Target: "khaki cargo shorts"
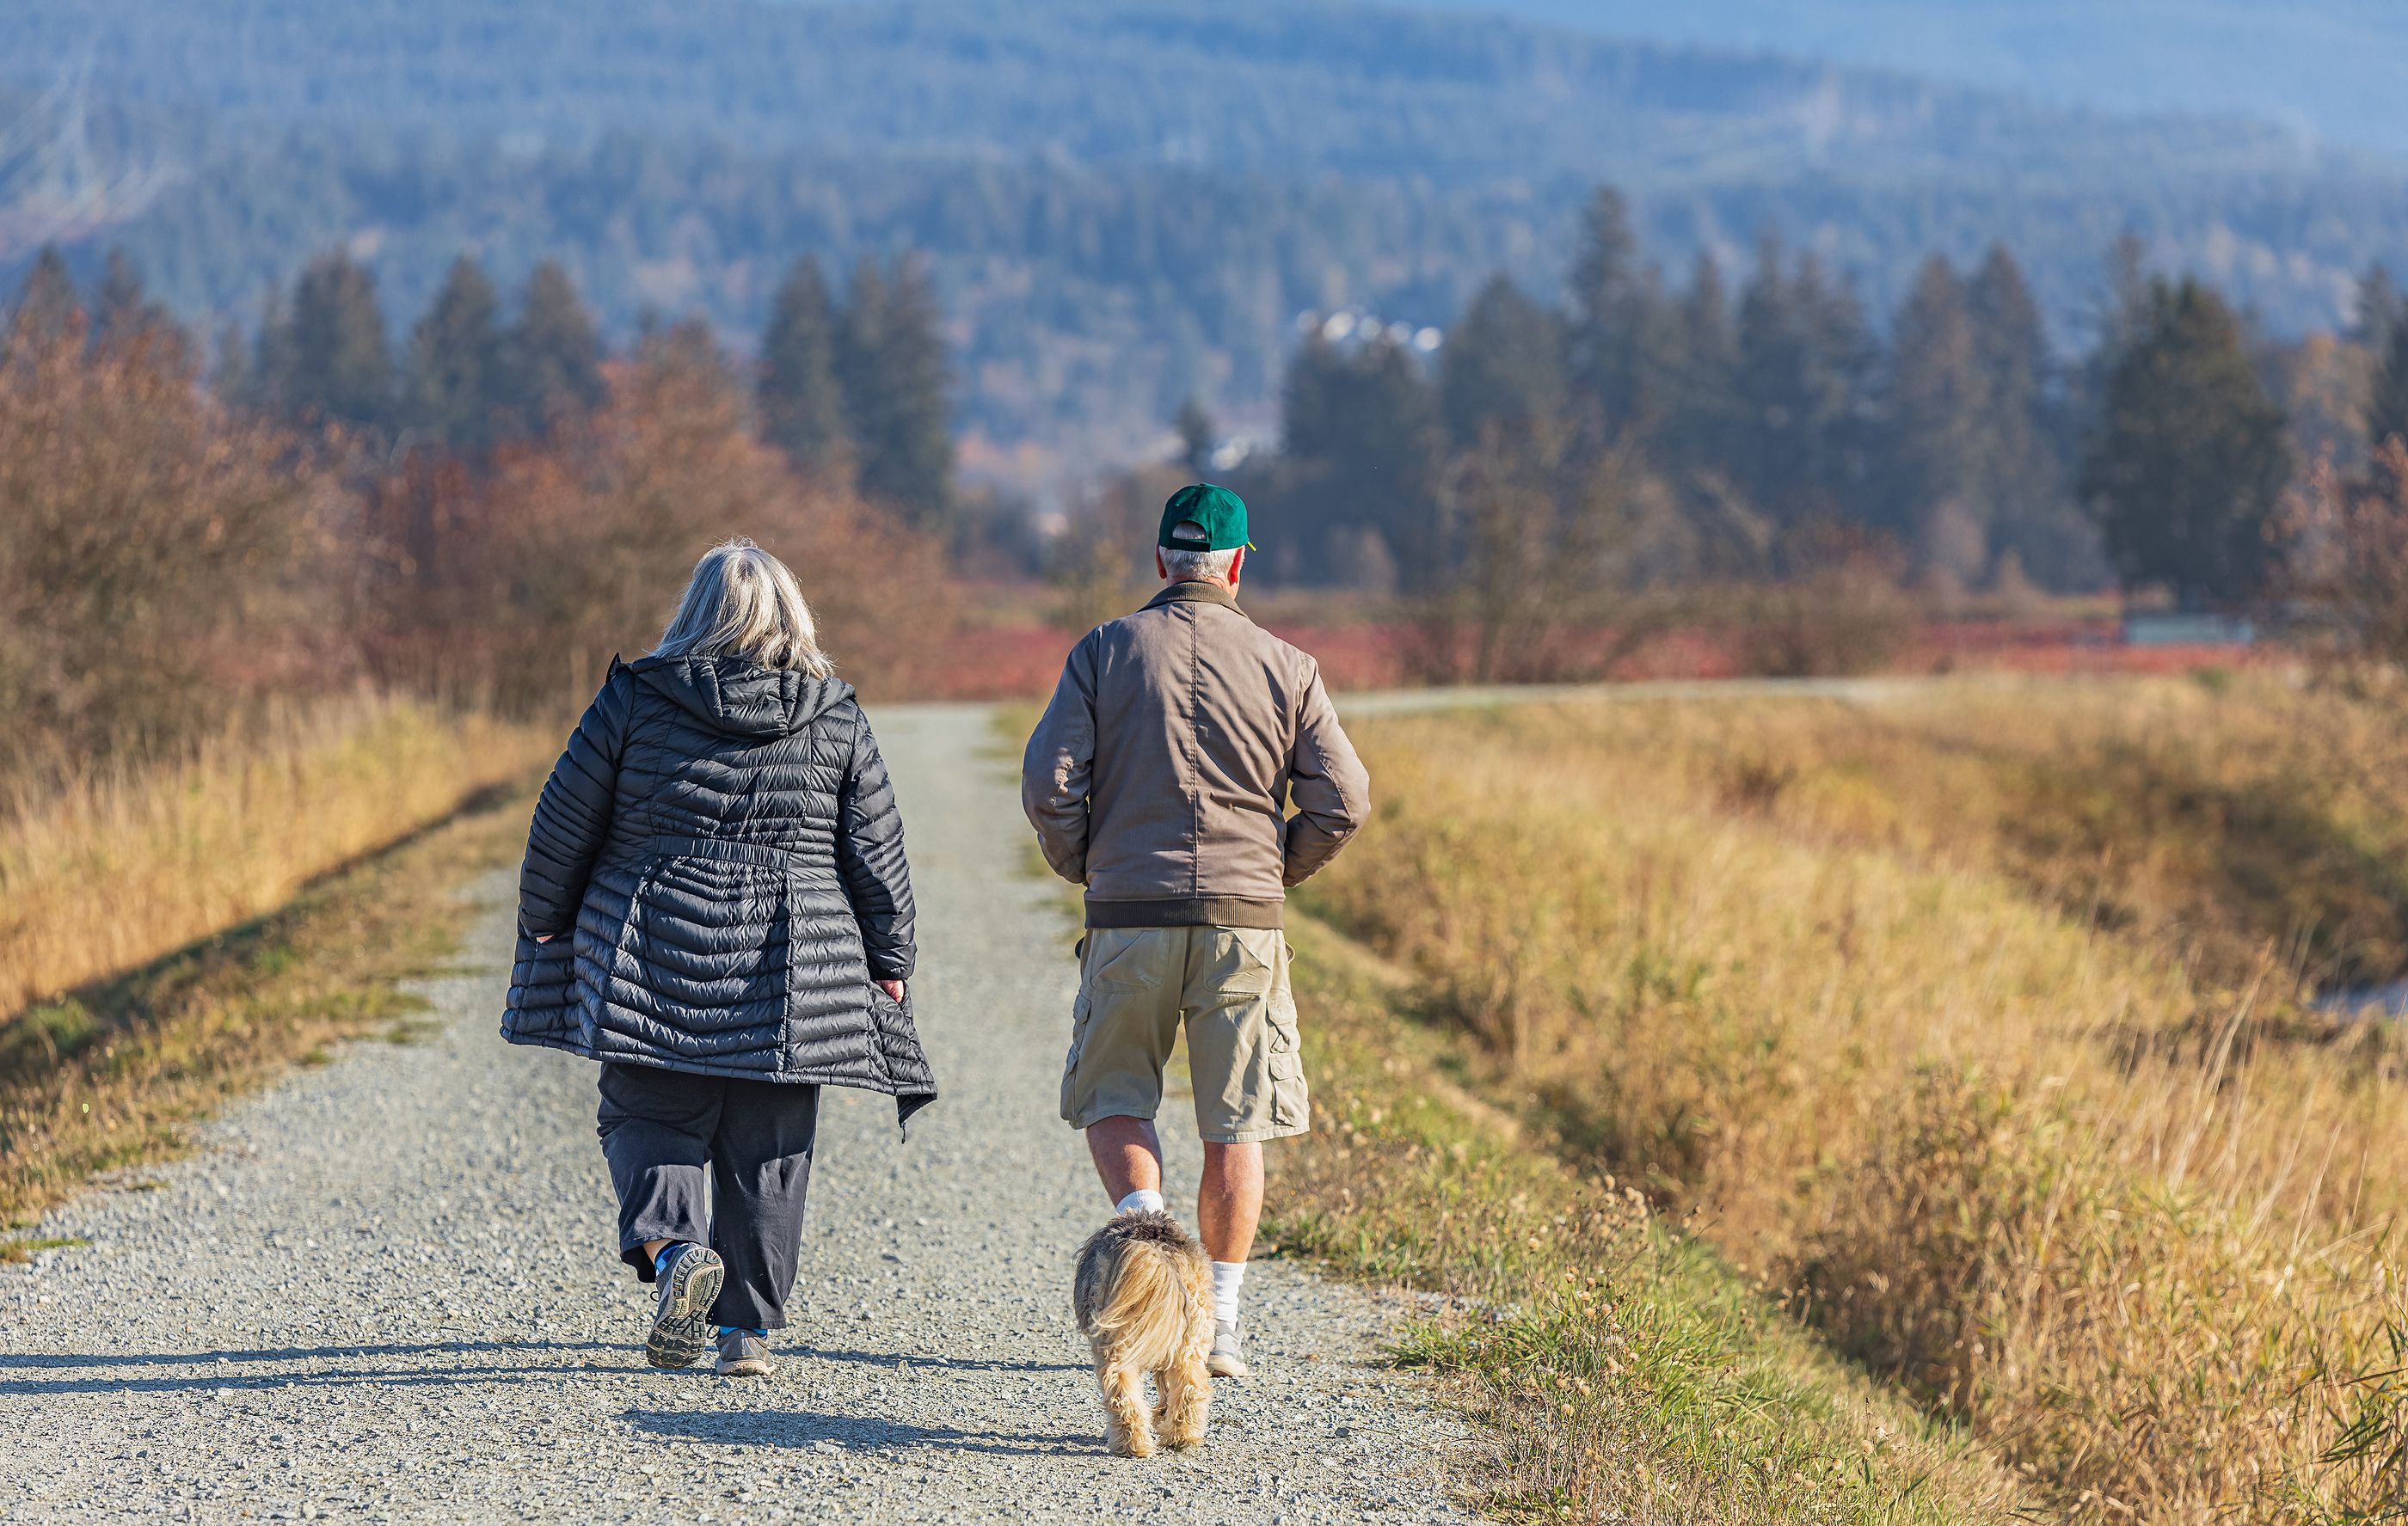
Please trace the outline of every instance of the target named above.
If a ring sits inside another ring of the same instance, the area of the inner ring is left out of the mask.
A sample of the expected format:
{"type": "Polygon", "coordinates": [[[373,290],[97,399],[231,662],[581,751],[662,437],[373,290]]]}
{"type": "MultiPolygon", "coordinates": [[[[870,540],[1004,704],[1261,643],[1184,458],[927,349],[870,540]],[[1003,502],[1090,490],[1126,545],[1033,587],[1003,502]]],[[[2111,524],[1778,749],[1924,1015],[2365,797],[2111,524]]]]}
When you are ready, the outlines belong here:
{"type": "Polygon", "coordinates": [[[1204,1141],[1226,1144],[1274,1139],[1308,1132],[1309,1104],[1283,934],[1276,930],[1197,927],[1088,930],[1082,946],[1081,981],[1062,1086],[1061,1116],[1077,1129],[1114,1116],[1154,1119],[1162,1102],[1165,1068],[1184,1019],[1198,1131],[1204,1141]]]}

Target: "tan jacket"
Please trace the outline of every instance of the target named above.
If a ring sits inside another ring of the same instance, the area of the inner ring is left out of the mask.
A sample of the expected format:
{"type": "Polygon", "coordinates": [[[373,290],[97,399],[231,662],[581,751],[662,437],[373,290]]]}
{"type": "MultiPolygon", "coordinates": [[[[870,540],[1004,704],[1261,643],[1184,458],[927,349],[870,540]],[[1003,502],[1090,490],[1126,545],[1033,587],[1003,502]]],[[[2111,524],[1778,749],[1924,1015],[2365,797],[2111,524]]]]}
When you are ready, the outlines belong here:
{"type": "Polygon", "coordinates": [[[1322,868],[1363,822],[1369,810],[1369,777],[1341,729],[1312,658],[1258,628],[1220,584],[1194,581],[1172,584],[1137,613],[1099,625],[1074,647],[1051,703],[1028,743],[1024,761],[1023,803],[1050,865],[1065,878],[1086,886],[1088,927],[1280,927],[1285,891],[1322,868]]]}

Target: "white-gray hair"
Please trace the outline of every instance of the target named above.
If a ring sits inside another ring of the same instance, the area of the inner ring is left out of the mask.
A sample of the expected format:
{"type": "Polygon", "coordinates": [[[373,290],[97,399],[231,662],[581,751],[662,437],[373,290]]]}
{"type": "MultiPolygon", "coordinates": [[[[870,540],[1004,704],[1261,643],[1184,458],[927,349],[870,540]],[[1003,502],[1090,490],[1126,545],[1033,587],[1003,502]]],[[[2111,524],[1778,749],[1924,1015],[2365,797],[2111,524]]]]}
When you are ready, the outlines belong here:
{"type": "Polygon", "coordinates": [[[698,562],[679,606],[654,652],[665,657],[738,655],[768,667],[793,669],[824,678],[833,666],[818,646],[813,617],[796,578],[784,563],[746,537],[739,536],[712,547],[698,562]]]}
{"type": "MultiPolygon", "coordinates": [[[[1211,550],[1184,550],[1162,546],[1160,551],[1165,568],[1171,581],[1207,580],[1226,583],[1237,559],[1237,549],[1211,550]]],[[[1182,520],[1173,527],[1171,535],[1184,538],[1204,539],[1207,531],[1199,522],[1182,520]]]]}

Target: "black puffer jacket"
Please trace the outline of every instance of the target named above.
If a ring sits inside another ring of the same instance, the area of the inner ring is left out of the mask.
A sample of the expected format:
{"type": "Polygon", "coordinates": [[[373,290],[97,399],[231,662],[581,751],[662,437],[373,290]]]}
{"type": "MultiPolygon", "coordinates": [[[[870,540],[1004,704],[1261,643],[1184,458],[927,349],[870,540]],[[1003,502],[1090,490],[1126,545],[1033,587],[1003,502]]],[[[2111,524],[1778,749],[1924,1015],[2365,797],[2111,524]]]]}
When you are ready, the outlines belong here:
{"type": "Polygon", "coordinates": [[[503,1035],[513,1042],[557,1047],[594,1058],[696,1073],[867,1088],[894,1094],[904,1120],[937,1094],[909,1012],[870,982],[909,978],[914,967],[914,914],[897,803],[867,722],[846,683],[732,659],[645,659],[614,666],[549,779],[535,814],[520,890],[520,935],[503,1035]]]}

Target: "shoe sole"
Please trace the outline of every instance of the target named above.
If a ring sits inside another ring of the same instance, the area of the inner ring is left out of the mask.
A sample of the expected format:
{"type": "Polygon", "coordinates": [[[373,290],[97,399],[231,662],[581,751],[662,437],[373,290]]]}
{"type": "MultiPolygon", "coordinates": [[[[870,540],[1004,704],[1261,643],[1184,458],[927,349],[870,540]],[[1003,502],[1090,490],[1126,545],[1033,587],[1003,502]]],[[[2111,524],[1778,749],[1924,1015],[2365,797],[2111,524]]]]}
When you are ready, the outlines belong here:
{"type": "Polygon", "coordinates": [[[766,1378],[773,1375],[773,1366],[768,1361],[758,1359],[745,1359],[731,1362],[721,1362],[716,1369],[719,1376],[733,1378],[766,1378]]]}
{"type": "Polygon", "coordinates": [[[711,1330],[708,1315],[724,1281],[724,1266],[716,1254],[704,1248],[682,1254],[669,1276],[669,1287],[660,1302],[646,1345],[647,1362],[658,1368],[684,1368],[698,1361],[710,1344],[711,1330]]]}
{"type": "Polygon", "coordinates": [[[1207,1371],[1211,1376],[1225,1378],[1243,1378],[1249,1376],[1249,1369],[1241,1358],[1215,1354],[1208,1359],[1207,1371]]]}

